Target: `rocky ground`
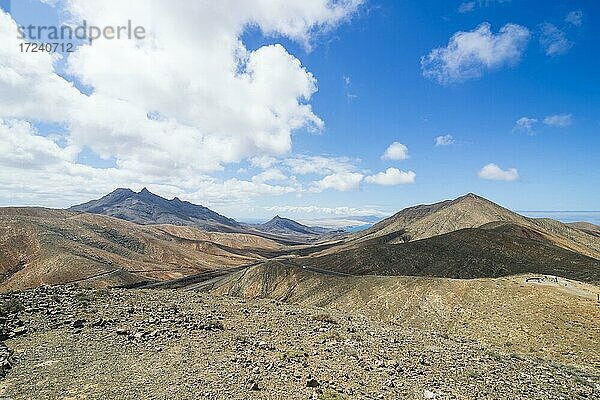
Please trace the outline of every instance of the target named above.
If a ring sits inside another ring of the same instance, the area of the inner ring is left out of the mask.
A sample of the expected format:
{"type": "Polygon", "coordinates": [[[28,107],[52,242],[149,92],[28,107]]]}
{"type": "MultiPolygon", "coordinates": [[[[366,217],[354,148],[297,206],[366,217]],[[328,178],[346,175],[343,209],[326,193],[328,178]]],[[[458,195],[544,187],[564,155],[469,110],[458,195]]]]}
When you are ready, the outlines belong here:
{"type": "Polygon", "coordinates": [[[307,399],[600,399],[600,371],[594,368],[564,365],[559,362],[511,352],[465,339],[436,333],[435,325],[426,330],[409,329],[356,314],[317,308],[294,306],[270,300],[248,300],[169,290],[91,290],[67,285],[1,295],[0,303],[0,399],[307,399]]]}

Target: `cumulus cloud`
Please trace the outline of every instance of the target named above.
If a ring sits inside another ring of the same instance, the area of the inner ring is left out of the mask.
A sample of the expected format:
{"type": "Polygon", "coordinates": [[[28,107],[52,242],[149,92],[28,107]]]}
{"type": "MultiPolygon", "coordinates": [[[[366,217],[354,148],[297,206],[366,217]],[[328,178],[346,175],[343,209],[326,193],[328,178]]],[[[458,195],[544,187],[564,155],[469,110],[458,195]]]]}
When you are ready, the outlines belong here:
{"type": "Polygon", "coordinates": [[[403,160],[409,158],[408,150],[407,146],[398,142],[394,142],[388,146],[381,158],[385,160],[403,160]]]}
{"type": "Polygon", "coordinates": [[[366,182],[385,186],[390,186],[404,184],[414,183],[416,178],[415,172],[411,171],[402,171],[396,168],[388,168],[386,171],[377,173],[377,174],[366,177],[365,180],[366,182]]]}
{"type": "Polygon", "coordinates": [[[47,167],[60,165],[64,163],[72,162],[76,154],[76,149],[70,148],[62,148],[54,141],[42,136],[38,135],[34,128],[27,121],[11,120],[4,120],[0,119],[0,165],[5,167],[27,169],[43,168],[47,167]]]}
{"type": "MultiPolygon", "coordinates": [[[[52,158],[60,168],[39,167],[37,177],[25,176],[24,168],[11,170],[23,183],[19,191],[44,199],[61,184],[61,174],[68,170],[73,179],[97,191],[135,184],[140,181],[151,182],[167,191],[176,190],[166,182],[178,182],[178,191],[212,198],[211,189],[238,191],[234,183],[256,192],[285,192],[289,189],[273,189],[264,181],[215,181],[206,174],[224,169],[227,164],[249,159],[269,169],[269,158],[289,154],[292,148],[292,133],[299,130],[321,130],[325,124],[312,110],[310,101],[317,88],[316,77],[279,43],[248,50],[241,39],[248,26],[256,27],[269,37],[284,36],[310,48],[316,36],[335,27],[352,16],[363,1],[289,0],[284,5],[271,1],[245,2],[225,0],[214,3],[152,0],[147,2],[111,0],[100,2],[70,0],[56,4],[58,14],[69,16],[69,23],[86,23],[101,26],[126,23],[130,19],[146,28],[147,38],[141,41],[97,39],[92,45],[83,44],[58,64],[58,57],[45,53],[20,53],[15,21],[6,13],[0,12],[0,119],[54,123],[64,127],[68,151],[32,133],[31,143],[40,150],[29,149],[21,158],[22,166],[28,156],[31,168],[52,158]],[[105,169],[74,163],[77,153],[88,148],[102,158],[115,160],[116,168],[105,169]],[[88,88],[84,94],[78,88],[83,86],[88,88]],[[77,80],[77,85],[65,78],[77,80]]],[[[10,192],[8,181],[0,179],[0,191],[10,192]]],[[[63,191],[73,190],[65,183],[63,191]]],[[[13,126],[11,133],[21,128],[13,126]]],[[[78,188],[73,196],[81,195],[78,188]]]]}
{"type": "Polygon", "coordinates": [[[344,172],[340,173],[335,173],[324,177],[323,179],[316,181],[311,189],[312,192],[320,192],[324,190],[331,189],[344,192],[358,189],[358,188],[364,177],[363,173],[353,172],[344,172]]]}
{"type": "Polygon", "coordinates": [[[525,117],[521,117],[516,121],[515,128],[517,130],[525,131],[529,134],[533,134],[533,128],[535,124],[537,124],[538,120],[534,118],[525,117]]]}
{"type": "Polygon", "coordinates": [[[283,172],[276,168],[272,168],[264,171],[259,174],[254,176],[252,179],[253,182],[261,183],[270,182],[286,181],[291,179],[283,173],[283,172]]]}
{"type": "Polygon", "coordinates": [[[422,57],[421,62],[422,72],[424,77],[436,80],[439,84],[447,84],[481,77],[485,72],[503,67],[518,64],[530,38],[530,33],[528,29],[516,24],[505,24],[496,35],[491,30],[491,25],[487,22],[481,24],[472,31],[465,32],[461,31],[456,33],[451,37],[447,46],[434,49],[426,56],[422,57]]]}
{"type": "Polygon", "coordinates": [[[566,15],[565,20],[568,23],[573,25],[574,26],[579,27],[582,25],[583,19],[583,15],[582,11],[578,10],[575,10],[570,12],[566,15]]]}
{"type": "Polygon", "coordinates": [[[499,166],[493,163],[491,163],[486,165],[478,172],[478,176],[483,179],[489,180],[512,181],[516,180],[519,177],[517,168],[510,168],[506,170],[501,169],[499,166]]]}
{"type": "Polygon", "coordinates": [[[250,160],[250,164],[254,167],[259,167],[257,168],[265,169],[269,168],[278,161],[275,157],[273,157],[264,155],[262,156],[252,157],[250,160]]]}
{"type": "Polygon", "coordinates": [[[541,25],[541,32],[539,40],[541,46],[547,56],[556,56],[566,54],[571,48],[574,43],[567,39],[565,32],[554,25],[550,23],[545,23],[541,25]]]}
{"type": "Polygon", "coordinates": [[[452,135],[448,134],[446,135],[438,136],[434,139],[436,147],[441,146],[447,146],[451,145],[455,143],[455,141],[452,135]]]}
{"type": "Polygon", "coordinates": [[[117,187],[141,188],[147,186],[164,196],[180,196],[185,199],[212,206],[246,203],[250,200],[259,196],[275,196],[302,191],[301,185],[292,177],[288,177],[277,169],[270,169],[256,175],[249,180],[242,180],[235,178],[221,180],[205,175],[190,175],[182,174],[178,180],[174,180],[172,176],[154,177],[143,172],[114,168],[96,168],[81,164],[76,160],[77,150],[69,146],[62,147],[48,137],[41,136],[32,125],[25,121],[0,119],[0,204],[7,205],[14,204],[41,205],[60,207],[85,201],[90,198],[105,194],[117,187]],[[43,193],[43,204],[37,197],[43,193]]]}
{"type": "Polygon", "coordinates": [[[556,115],[551,115],[544,118],[543,122],[547,125],[553,127],[566,127],[572,125],[572,114],[558,114],[556,115]]]}
{"type": "Polygon", "coordinates": [[[306,155],[296,155],[296,156],[285,159],[280,162],[282,164],[290,169],[292,173],[300,175],[314,174],[319,175],[327,175],[337,173],[351,172],[356,170],[355,164],[359,160],[353,160],[347,157],[312,156],[306,155]]]}

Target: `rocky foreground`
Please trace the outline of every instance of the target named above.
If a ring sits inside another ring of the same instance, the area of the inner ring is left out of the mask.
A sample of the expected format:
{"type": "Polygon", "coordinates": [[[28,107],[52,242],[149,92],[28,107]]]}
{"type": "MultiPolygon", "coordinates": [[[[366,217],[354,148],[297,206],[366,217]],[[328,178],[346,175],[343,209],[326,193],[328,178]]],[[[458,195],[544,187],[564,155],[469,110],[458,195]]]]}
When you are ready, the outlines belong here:
{"type": "Polygon", "coordinates": [[[247,300],[191,292],[151,290],[91,290],[70,286],[58,286],[2,295],[0,301],[0,398],[13,399],[291,399],[591,399],[600,398],[600,371],[593,368],[569,366],[550,360],[514,353],[461,338],[438,334],[434,326],[425,331],[402,328],[358,315],[323,309],[294,306],[268,300],[247,300]]]}

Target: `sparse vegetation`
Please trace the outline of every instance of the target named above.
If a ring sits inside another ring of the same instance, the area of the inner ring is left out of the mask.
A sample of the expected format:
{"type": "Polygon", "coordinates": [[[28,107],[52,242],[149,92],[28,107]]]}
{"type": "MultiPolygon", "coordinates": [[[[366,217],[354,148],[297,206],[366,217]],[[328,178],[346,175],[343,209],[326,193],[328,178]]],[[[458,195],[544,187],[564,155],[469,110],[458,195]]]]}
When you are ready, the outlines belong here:
{"type": "Polygon", "coordinates": [[[344,400],[348,399],[346,396],[337,392],[329,390],[325,390],[319,397],[319,400],[344,400]]]}
{"type": "Polygon", "coordinates": [[[297,351],[290,350],[283,353],[281,355],[282,360],[286,361],[288,360],[295,361],[303,359],[307,357],[306,353],[297,351]]]}
{"type": "Polygon", "coordinates": [[[345,340],[345,338],[339,331],[335,330],[330,330],[332,331],[327,332],[324,337],[327,340],[341,341],[345,340]]]}
{"type": "Polygon", "coordinates": [[[466,374],[468,378],[475,379],[476,379],[482,376],[482,373],[478,371],[473,369],[469,369],[466,374]]]}
{"type": "Polygon", "coordinates": [[[333,317],[329,314],[325,313],[320,313],[313,316],[313,320],[322,322],[330,324],[337,325],[339,324],[339,321],[333,317]]]}

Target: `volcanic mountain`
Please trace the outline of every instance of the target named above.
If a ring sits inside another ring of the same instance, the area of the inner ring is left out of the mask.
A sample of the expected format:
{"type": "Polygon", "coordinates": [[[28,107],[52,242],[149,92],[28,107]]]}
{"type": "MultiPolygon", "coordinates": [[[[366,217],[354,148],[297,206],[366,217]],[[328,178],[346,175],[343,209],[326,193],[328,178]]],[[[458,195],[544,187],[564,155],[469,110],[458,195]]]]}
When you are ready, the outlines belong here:
{"type": "Polygon", "coordinates": [[[207,231],[224,232],[241,232],[245,230],[239,223],[232,219],[219,214],[206,207],[181,200],[176,197],[171,201],[150,192],[146,187],[137,193],[129,189],[120,188],[98,199],[70,207],[69,211],[78,211],[106,215],[145,225],[152,224],[169,224],[181,226],[194,226],[207,231]]]}
{"type": "Polygon", "coordinates": [[[294,235],[319,235],[327,232],[327,229],[318,227],[310,227],[299,223],[291,219],[283,218],[277,215],[268,222],[258,225],[254,225],[255,228],[261,231],[273,234],[294,235]]]}
{"type": "Polygon", "coordinates": [[[498,205],[491,201],[477,195],[470,193],[453,200],[448,200],[429,205],[420,205],[407,208],[365,230],[352,235],[345,245],[360,246],[359,243],[377,238],[381,241],[385,241],[394,244],[409,242],[433,237],[469,228],[497,228],[502,225],[506,225],[512,228],[514,234],[534,236],[556,246],[581,254],[595,258],[600,260],[600,242],[598,236],[580,228],[549,219],[537,219],[525,217],[498,205]]]}

